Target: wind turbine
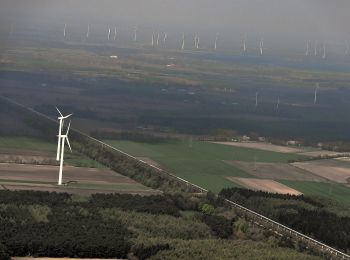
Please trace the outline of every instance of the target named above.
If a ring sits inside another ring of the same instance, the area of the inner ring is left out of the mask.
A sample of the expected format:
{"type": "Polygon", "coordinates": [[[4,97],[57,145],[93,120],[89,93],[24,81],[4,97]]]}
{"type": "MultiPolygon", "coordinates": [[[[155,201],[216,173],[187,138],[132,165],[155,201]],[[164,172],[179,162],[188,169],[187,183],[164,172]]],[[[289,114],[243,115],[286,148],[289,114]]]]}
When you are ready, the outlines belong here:
{"type": "Polygon", "coordinates": [[[314,106],[317,102],[317,97],[319,85],[319,83],[317,83],[316,86],[314,94],[314,106]]]}
{"type": "Polygon", "coordinates": [[[117,38],[117,36],[118,30],[116,26],[114,29],[114,42],[117,38]]]}
{"type": "Polygon", "coordinates": [[[258,98],[259,92],[256,92],[255,97],[255,107],[259,106],[258,105],[258,98]]]}
{"type": "Polygon", "coordinates": [[[67,25],[65,22],[64,26],[63,35],[65,39],[66,37],[66,33],[67,25]]]}
{"type": "Polygon", "coordinates": [[[154,31],[152,34],[151,46],[153,47],[155,42],[154,35],[154,31]]]}
{"type": "Polygon", "coordinates": [[[185,42],[185,33],[182,33],[182,43],[181,50],[184,50],[185,42]]]}
{"type": "Polygon", "coordinates": [[[137,40],[137,24],[134,28],[134,38],[133,39],[135,43],[137,40]]]}
{"type": "Polygon", "coordinates": [[[247,52],[247,48],[246,44],[247,36],[245,35],[243,39],[243,52],[246,53],[247,52]]]}
{"type": "Polygon", "coordinates": [[[109,26],[108,31],[108,38],[107,36],[108,42],[110,40],[111,30],[109,26]]]}
{"type": "Polygon", "coordinates": [[[323,54],[322,58],[325,59],[326,59],[326,46],[327,45],[323,44],[323,54]]]}
{"type": "Polygon", "coordinates": [[[68,134],[70,129],[70,126],[71,122],[69,122],[69,123],[66,134],[64,135],[60,135],[59,140],[61,143],[60,165],[59,174],[58,185],[62,185],[62,176],[63,170],[64,152],[65,143],[66,141],[68,145],[71,152],[72,152],[71,146],[68,138],[68,134]]]}
{"type": "Polygon", "coordinates": [[[280,97],[277,98],[276,110],[278,113],[279,109],[280,101],[280,97]]]}
{"type": "Polygon", "coordinates": [[[86,38],[89,38],[90,30],[90,24],[88,24],[86,36],[86,38]]]}
{"type": "Polygon", "coordinates": [[[164,33],[163,44],[166,44],[167,37],[168,37],[166,32],[164,33]]]}
{"type": "Polygon", "coordinates": [[[160,35],[158,31],[156,42],[157,47],[159,44],[160,35]]]}
{"type": "Polygon", "coordinates": [[[197,45],[197,34],[195,34],[194,41],[194,46],[196,49],[197,45]]]}
{"type": "Polygon", "coordinates": [[[305,56],[309,56],[310,50],[310,42],[308,39],[306,47],[306,51],[305,56]]]}
{"type": "Polygon", "coordinates": [[[315,40],[314,51],[314,56],[317,56],[318,52],[318,42],[319,41],[315,40]]]}
{"type": "Polygon", "coordinates": [[[64,120],[70,117],[73,114],[66,115],[68,116],[63,116],[63,115],[57,107],[56,108],[56,109],[60,115],[58,118],[60,122],[59,125],[59,126],[58,143],[56,159],[57,161],[59,160],[60,146],[60,141],[62,130],[64,124],[64,120]]]}
{"type": "Polygon", "coordinates": [[[264,46],[263,38],[261,38],[259,45],[260,55],[263,55],[263,44],[264,46]]]}
{"type": "Polygon", "coordinates": [[[214,44],[214,50],[217,50],[217,44],[218,38],[218,34],[217,32],[214,44]]]}

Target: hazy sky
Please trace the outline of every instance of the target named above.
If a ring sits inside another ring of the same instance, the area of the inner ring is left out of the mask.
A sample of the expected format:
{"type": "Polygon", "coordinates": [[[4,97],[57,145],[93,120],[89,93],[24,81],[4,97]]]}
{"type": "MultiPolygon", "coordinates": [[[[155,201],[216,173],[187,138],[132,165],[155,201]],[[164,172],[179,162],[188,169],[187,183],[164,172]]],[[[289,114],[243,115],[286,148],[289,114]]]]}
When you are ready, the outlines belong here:
{"type": "Polygon", "coordinates": [[[0,15],[3,22],[10,21],[53,23],[97,23],[101,24],[118,23],[143,26],[182,31],[217,32],[223,33],[236,32],[259,34],[281,34],[288,33],[304,35],[310,35],[310,37],[322,37],[326,39],[338,38],[342,40],[350,38],[350,0],[344,0],[0,0],[0,15]]]}

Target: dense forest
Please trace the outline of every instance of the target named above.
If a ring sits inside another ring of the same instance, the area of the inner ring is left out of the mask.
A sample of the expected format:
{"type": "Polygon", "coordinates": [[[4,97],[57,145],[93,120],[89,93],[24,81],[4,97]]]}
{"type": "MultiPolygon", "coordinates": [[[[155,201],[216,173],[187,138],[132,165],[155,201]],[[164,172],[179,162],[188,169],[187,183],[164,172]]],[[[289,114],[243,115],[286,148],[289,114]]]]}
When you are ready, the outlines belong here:
{"type": "Polygon", "coordinates": [[[180,194],[148,196],[148,197],[114,194],[96,194],[89,197],[81,197],[64,193],[57,193],[26,191],[11,191],[1,190],[0,195],[0,259],[8,259],[13,256],[103,258],[156,259],[260,259],[268,258],[282,259],[287,256],[302,259],[318,259],[318,257],[297,252],[292,244],[289,249],[283,240],[275,237],[272,233],[257,228],[240,218],[232,211],[211,204],[212,197],[188,197],[180,194]]]}
{"type": "Polygon", "coordinates": [[[273,219],[279,222],[327,244],[338,248],[350,253],[350,215],[338,214],[334,207],[330,209],[327,203],[320,199],[303,196],[298,196],[278,194],[273,194],[260,191],[255,191],[237,188],[227,188],[220,191],[220,196],[230,199],[238,203],[263,215],[273,219]]]}

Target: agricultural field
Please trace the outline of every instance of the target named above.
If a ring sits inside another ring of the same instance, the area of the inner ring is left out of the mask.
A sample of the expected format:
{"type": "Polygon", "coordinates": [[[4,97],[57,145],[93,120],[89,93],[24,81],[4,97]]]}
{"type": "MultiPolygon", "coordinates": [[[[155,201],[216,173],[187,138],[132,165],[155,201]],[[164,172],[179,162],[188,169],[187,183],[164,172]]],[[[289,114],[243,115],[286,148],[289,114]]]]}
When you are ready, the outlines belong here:
{"type": "Polygon", "coordinates": [[[281,163],[274,163],[256,162],[256,163],[240,161],[226,161],[228,164],[238,168],[246,172],[259,178],[265,179],[282,180],[288,180],[307,181],[322,182],[326,182],[327,179],[294,166],[293,164],[281,163]]]}
{"type": "Polygon", "coordinates": [[[317,160],[306,162],[301,162],[293,163],[294,166],[307,171],[311,172],[315,175],[322,177],[328,180],[333,182],[349,184],[350,182],[350,160],[329,159],[327,160],[317,160]]]}
{"type": "MultiPolygon", "coordinates": [[[[326,178],[307,170],[297,167],[293,164],[289,164],[287,161],[308,158],[298,153],[281,153],[257,149],[204,142],[173,141],[156,143],[150,143],[130,141],[112,140],[105,141],[113,146],[141,159],[148,163],[169,171],[184,179],[210,190],[217,192],[226,187],[242,187],[254,189],[258,189],[266,191],[296,194],[301,194],[327,197],[338,201],[347,203],[350,202],[350,188],[344,185],[331,182],[326,178]],[[339,187],[339,191],[329,192],[329,187],[339,187]]],[[[319,161],[313,160],[304,163],[312,163],[319,161]]]]}
{"type": "Polygon", "coordinates": [[[324,182],[297,181],[284,180],[280,180],[279,182],[297,190],[303,193],[303,194],[322,197],[326,197],[348,205],[350,205],[350,188],[342,184],[331,182],[326,183],[324,182]]]}
{"type": "Polygon", "coordinates": [[[229,179],[249,189],[254,190],[258,190],[273,193],[286,194],[297,195],[301,195],[302,193],[287,186],[277,182],[273,180],[262,179],[250,178],[244,178],[230,177],[229,179]]]}
{"type": "Polygon", "coordinates": [[[214,143],[232,146],[250,148],[276,152],[283,153],[298,153],[305,152],[303,148],[292,147],[277,145],[261,142],[212,142],[214,143]]]}
{"type": "MultiPolygon", "coordinates": [[[[58,163],[55,159],[56,157],[57,141],[52,139],[52,142],[33,137],[13,136],[0,136],[0,162],[5,163],[14,163],[54,165],[58,165],[58,163]]],[[[65,159],[65,164],[78,167],[104,168],[104,166],[97,162],[81,154],[74,152],[74,146],[73,149],[73,153],[70,152],[66,146],[65,159]]]]}
{"type": "Polygon", "coordinates": [[[75,152],[71,153],[67,148],[64,163],[65,163],[63,181],[66,185],[60,187],[56,186],[59,168],[56,160],[56,143],[32,137],[20,137],[2,136],[0,139],[0,189],[17,190],[31,190],[50,191],[74,193],[85,195],[96,193],[111,193],[115,192],[147,195],[160,193],[159,192],[148,188],[126,177],[108,169],[103,165],[81,154],[75,152]]]}
{"type": "Polygon", "coordinates": [[[147,157],[159,163],[163,169],[167,170],[174,173],[178,176],[203,187],[211,190],[217,192],[226,187],[241,186],[230,181],[226,177],[237,177],[254,178],[252,175],[236,167],[227,164],[225,161],[234,159],[248,162],[252,162],[256,159],[259,162],[271,162],[286,163],[291,160],[305,157],[295,154],[279,153],[248,148],[235,147],[205,142],[194,142],[190,144],[187,142],[166,142],[153,144],[151,143],[140,143],[129,141],[117,141],[107,140],[106,142],[119,149],[138,157],[147,157]]]}
{"type": "Polygon", "coordinates": [[[126,177],[108,169],[102,169],[78,167],[66,166],[64,170],[63,180],[64,186],[60,187],[56,186],[58,175],[58,167],[49,165],[33,165],[13,164],[0,163],[0,189],[13,190],[33,190],[50,191],[74,193],[85,195],[96,193],[111,193],[115,192],[148,195],[160,193],[159,192],[148,188],[126,177]]]}

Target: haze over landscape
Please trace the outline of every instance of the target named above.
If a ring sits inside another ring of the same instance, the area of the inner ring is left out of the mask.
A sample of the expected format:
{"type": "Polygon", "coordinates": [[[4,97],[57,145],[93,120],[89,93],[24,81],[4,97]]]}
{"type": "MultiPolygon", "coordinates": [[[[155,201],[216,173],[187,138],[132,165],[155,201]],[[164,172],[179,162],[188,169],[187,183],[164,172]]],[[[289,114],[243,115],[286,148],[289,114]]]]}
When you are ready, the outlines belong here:
{"type": "Polygon", "coordinates": [[[350,2],[345,0],[219,0],[2,0],[0,7],[0,259],[29,260],[37,257],[102,259],[350,259],[350,119],[348,115],[350,102],[350,2]]]}

